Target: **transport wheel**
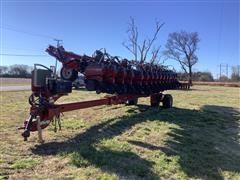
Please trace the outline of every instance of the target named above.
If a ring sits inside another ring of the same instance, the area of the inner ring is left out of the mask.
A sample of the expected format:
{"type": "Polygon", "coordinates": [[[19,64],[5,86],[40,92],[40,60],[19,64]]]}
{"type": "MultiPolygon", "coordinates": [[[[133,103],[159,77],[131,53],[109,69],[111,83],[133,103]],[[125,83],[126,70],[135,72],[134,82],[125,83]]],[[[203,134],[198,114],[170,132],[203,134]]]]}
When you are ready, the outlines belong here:
{"type": "Polygon", "coordinates": [[[70,69],[63,67],[62,69],[61,67],[61,71],[60,74],[62,79],[72,81],[76,80],[76,79],[78,76],[78,72],[76,70],[72,69],[70,69]]]}
{"type": "Polygon", "coordinates": [[[173,104],[173,99],[171,95],[170,94],[166,94],[166,96],[165,94],[162,102],[163,106],[163,108],[171,108],[173,104]]]}
{"type": "Polygon", "coordinates": [[[137,105],[138,101],[138,98],[134,98],[136,99],[129,100],[127,101],[127,105],[137,105]]]}

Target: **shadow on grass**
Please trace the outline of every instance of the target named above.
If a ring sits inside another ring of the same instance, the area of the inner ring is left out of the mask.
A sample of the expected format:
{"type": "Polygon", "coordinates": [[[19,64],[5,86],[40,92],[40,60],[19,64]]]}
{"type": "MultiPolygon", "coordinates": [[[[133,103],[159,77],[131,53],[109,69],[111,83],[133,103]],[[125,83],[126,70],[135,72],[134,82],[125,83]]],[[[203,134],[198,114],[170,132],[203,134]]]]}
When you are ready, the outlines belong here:
{"type": "Polygon", "coordinates": [[[91,127],[81,134],[77,135],[73,138],[63,142],[52,142],[37,146],[32,149],[33,153],[41,155],[54,155],[56,154],[69,155],[72,159],[73,164],[79,167],[93,165],[100,168],[105,171],[116,173],[123,177],[129,177],[153,179],[159,179],[159,173],[154,171],[153,167],[154,162],[147,160],[128,150],[114,150],[106,148],[96,148],[95,144],[103,140],[110,139],[123,133],[139,123],[146,121],[165,121],[176,124],[180,128],[172,128],[165,143],[165,147],[160,147],[140,141],[128,141],[128,143],[152,150],[160,150],[168,156],[179,156],[179,163],[182,169],[189,177],[198,178],[213,178],[222,179],[222,175],[220,170],[240,173],[240,155],[239,134],[239,112],[233,108],[220,106],[204,106],[199,110],[194,110],[175,108],[169,109],[149,108],[143,104],[136,107],[132,107],[129,111],[131,115],[121,117],[117,119],[111,119],[91,127]]]}

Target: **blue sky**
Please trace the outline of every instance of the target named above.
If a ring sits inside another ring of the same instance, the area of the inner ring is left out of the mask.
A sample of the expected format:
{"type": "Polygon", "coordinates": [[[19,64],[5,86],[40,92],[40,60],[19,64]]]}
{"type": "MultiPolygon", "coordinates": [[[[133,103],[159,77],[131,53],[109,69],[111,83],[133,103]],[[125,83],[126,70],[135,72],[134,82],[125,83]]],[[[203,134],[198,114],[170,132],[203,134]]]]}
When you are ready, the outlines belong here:
{"type": "MultiPolygon", "coordinates": [[[[127,1],[45,1],[10,1],[1,0],[1,5],[0,13],[1,49],[0,54],[11,54],[46,55],[45,50],[48,44],[55,44],[51,37],[62,39],[65,49],[82,54],[91,54],[97,49],[104,47],[110,54],[117,55],[131,59],[131,54],[122,46],[122,42],[127,39],[126,30],[130,15],[135,18],[139,31],[141,37],[152,36],[155,19],[165,23],[159,34],[157,45],[161,45],[163,50],[169,33],[176,31],[185,30],[191,32],[196,30],[199,34],[200,40],[198,55],[199,61],[194,68],[195,70],[210,71],[216,76],[219,70],[218,65],[221,63],[228,63],[230,66],[240,64],[239,45],[240,38],[239,31],[239,11],[240,5],[239,1],[229,0],[213,1],[215,0],[201,1],[137,1],[133,2],[127,1]]],[[[1,65],[24,64],[32,65],[35,63],[41,63],[47,65],[54,64],[55,60],[51,56],[36,57],[6,56],[0,55],[1,61],[1,65]]],[[[174,60],[168,60],[165,64],[174,66],[179,69],[179,65],[174,60]]]]}

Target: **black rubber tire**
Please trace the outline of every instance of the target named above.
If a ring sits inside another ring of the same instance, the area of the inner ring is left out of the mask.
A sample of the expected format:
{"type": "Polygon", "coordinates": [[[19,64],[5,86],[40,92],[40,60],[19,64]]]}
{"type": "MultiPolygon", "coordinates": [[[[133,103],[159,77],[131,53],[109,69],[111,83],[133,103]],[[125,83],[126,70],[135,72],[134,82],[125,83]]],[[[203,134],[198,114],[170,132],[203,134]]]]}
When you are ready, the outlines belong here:
{"type": "Polygon", "coordinates": [[[163,106],[163,108],[172,108],[173,104],[173,98],[170,94],[166,94],[166,96],[165,94],[162,102],[163,106]]]}
{"type": "Polygon", "coordinates": [[[136,99],[129,100],[127,101],[127,105],[137,105],[138,101],[138,98],[134,98],[136,99]]]}
{"type": "Polygon", "coordinates": [[[78,72],[76,70],[72,69],[67,69],[64,67],[62,67],[60,72],[61,78],[65,80],[72,81],[76,80],[78,76],[78,72]]]}

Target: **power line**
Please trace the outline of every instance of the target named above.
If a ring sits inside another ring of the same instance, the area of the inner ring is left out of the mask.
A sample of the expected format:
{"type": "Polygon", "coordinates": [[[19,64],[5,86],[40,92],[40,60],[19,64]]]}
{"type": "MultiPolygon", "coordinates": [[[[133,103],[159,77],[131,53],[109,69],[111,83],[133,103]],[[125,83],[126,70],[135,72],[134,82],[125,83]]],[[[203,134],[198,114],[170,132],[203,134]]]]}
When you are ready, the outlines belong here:
{"type": "Polygon", "coordinates": [[[18,48],[10,47],[12,48],[5,47],[3,47],[1,48],[4,53],[5,50],[5,52],[20,51],[26,51],[24,52],[29,51],[27,52],[32,51],[38,52],[41,51],[41,52],[45,51],[45,48],[38,48],[40,49],[34,48],[36,49],[32,48],[18,48]]]}
{"type": "Polygon", "coordinates": [[[19,56],[32,57],[50,57],[47,55],[37,55],[23,54],[12,54],[2,53],[4,54],[0,54],[0,56],[19,56]]]}
{"type": "Polygon", "coordinates": [[[38,33],[34,33],[26,31],[15,29],[17,28],[8,27],[0,26],[1,29],[3,29],[17,32],[27,34],[32,36],[36,36],[49,39],[57,39],[57,38],[43,34],[38,33]]]}

